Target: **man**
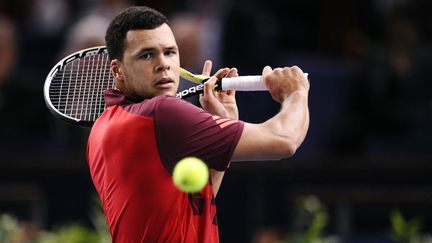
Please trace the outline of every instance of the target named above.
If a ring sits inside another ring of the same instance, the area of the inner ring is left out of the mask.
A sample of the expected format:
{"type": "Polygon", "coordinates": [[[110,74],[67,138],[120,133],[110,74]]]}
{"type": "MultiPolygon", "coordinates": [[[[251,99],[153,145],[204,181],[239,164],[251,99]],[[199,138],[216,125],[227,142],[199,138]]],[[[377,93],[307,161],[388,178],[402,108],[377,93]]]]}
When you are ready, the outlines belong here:
{"type": "MultiPolygon", "coordinates": [[[[234,91],[217,92],[212,89],[217,77],[237,76],[237,70],[225,68],[218,71],[205,85],[200,101],[204,110],[174,97],[179,83],[179,53],[175,39],[166,19],[161,13],[146,7],[130,7],[116,16],[108,28],[106,35],[107,48],[111,59],[111,67],[117,89],[105,91],[107,109],[94,124],[88,142],[88,159],[91,175],[102,202],[108,225],[114,242],[218,242],[218,229],[214,196],[220,185],[224,171],[228,168],[230,161],[279,159],[292,156],[305,137],[309,123],[307,100],[309,84],[305,76],[298,67],[273,69],[265,67],[263,71],[264,80],[273,98],[281,104],[281,110],[276,116],[261,124],[251,124],[237,120],[238,114],[234,91]],[[189,194],[179,191],[172,183],[172,169],[178,161],[187,156],[194,156],[202,159],[211,169],[210,181],[200,193],[189,194]]],[[[204,64],[203,74],[210,75],[211,61],[204,64]]]]}

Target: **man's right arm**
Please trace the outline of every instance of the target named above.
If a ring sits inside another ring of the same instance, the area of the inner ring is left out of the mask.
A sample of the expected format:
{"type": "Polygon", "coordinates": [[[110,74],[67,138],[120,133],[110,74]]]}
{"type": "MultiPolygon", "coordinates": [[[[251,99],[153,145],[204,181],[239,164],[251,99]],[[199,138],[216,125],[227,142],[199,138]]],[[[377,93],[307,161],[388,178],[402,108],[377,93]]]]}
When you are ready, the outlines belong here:
{"type": "Polygon", "coordinates": [[[308,93],[309,89],[309,83],[304,73],[298,67],[286,68],[278,68],[274,70],[267,66],[263,71],[263,78],[273,98],[281,104],[281,109],[279,113],[264,123],[258,124],[245,123],[243,132],[232,157],[232,161],[253,160],[276,160],[292,156],[303,141],[306,135],[309,125],[308,93]]]}

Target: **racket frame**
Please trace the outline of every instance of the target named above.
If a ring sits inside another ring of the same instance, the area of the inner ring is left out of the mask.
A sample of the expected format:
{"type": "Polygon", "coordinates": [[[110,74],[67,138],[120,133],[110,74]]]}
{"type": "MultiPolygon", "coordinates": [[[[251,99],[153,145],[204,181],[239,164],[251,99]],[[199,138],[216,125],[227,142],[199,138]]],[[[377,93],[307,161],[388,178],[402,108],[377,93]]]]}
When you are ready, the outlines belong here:
{"type": "Polygon", "coordinates": [[[108,54],[106,46],[96,46],[98,47],[87,48],[71,54],[67,56],[60,61],[52,68],[47,77],[45,81],[44,86],[43,93],[46,104],[51,113],[62,120],[72,124],[77,125],[83,127],[91,127],[95,121],[87,121],[70,116],[60,111],[55,107],[50,98],[50,87],[53,79],[56,73],[64,68],[68,64],[74,61],[81,59],[85,57],[92,56],[104,53],[108,54]]]}

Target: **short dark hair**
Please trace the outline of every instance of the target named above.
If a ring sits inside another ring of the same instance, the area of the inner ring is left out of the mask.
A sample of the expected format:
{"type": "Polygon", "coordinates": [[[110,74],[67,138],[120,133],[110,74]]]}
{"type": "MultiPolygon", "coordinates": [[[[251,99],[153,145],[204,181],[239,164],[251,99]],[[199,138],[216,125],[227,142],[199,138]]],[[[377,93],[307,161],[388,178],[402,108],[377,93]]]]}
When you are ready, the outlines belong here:
{"type": "Polygon", "coordinates": [[[146,29],[154,29],[160,26],[165,23],[168,23],[168,19],[161,13],[149,7],[143,6],[134,6],[126,9],[119,13],[112,21],[108,27],[105,37],[106,44],[109,56],[111,60],[116,59],[122,61],[125,45],[125,41],[126,35],[129,30],[146,29]]]}

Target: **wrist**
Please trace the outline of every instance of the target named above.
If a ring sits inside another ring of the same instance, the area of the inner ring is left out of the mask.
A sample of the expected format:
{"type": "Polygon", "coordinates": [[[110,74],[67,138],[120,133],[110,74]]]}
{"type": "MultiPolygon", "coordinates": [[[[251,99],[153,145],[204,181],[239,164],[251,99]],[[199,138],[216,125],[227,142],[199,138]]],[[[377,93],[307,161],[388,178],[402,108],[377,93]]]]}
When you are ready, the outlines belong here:
{"type": "Polygon", "coordinates": [[[289,94],[284,97],[283,102],[290,100],[299,100],[306,99],[307,101],[308,95],[308,91],[304,90],[297,90],[289,94]]]}

